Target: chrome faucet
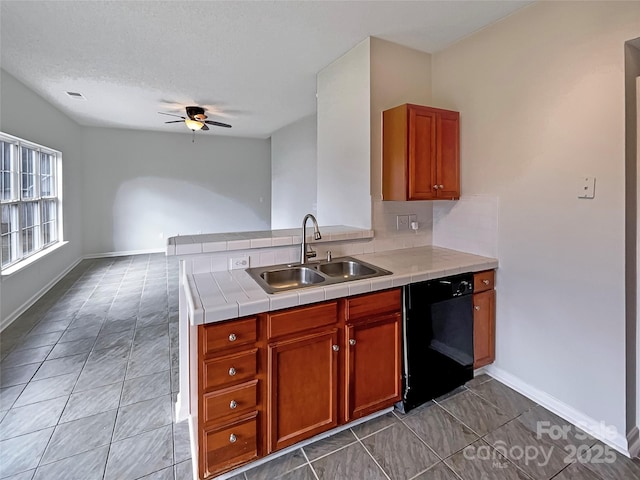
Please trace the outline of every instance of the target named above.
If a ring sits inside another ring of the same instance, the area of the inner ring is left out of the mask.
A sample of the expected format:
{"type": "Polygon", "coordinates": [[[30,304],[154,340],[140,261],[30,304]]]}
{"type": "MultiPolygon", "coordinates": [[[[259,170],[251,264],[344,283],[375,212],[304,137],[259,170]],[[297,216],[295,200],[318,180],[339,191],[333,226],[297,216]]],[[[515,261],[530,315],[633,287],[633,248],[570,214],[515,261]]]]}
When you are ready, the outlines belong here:
{"type": "Polygon", "coordinates": [[[300,263],[305,264],[309,258],[314,258],[318,254],[309,247],[309,251],[307,251],[308,246],[306,239],[306,224],[309,217],[313,221],[314,227],[314,239],[319,241],[322,237],[321,236],[316,218],[311,214],[307,214],[304,218],[302,224],[302,237],[301,250],[300,263]]]}

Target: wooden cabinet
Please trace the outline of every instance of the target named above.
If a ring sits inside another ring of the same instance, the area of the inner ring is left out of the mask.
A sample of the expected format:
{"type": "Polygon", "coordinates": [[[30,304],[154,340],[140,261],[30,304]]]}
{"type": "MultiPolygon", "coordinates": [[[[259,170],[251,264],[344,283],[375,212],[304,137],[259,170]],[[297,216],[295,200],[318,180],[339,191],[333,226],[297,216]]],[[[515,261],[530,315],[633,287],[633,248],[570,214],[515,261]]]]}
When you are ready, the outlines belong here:
{"type": "Polygon", "coordinates": [[[267,429],[269,453],[281,449],[332,428],[338,426],[338,374],[340,345],[338,331],[338,314],[337,301],[291,309],[267,315],[268,347],[268,414],[267,429]]]}
{"type": "Polygon", "coordinates": [[[345,348],[349,349],[345,357],[345,422],[360,418],[392,405],[401,399],[401,300],[400,288],[378,293],[364,295],[346,300],[345,348]]]}
{"type": "Polygon", "coordinates": [[[413,200],[458,199],[460,195],[459,121],[459,112],[416,105],[405,104],[383,112],[383,200],[393,200],[400,201],[413,200]]]}
{"type": "Polygon", "coordinates": [[[197,383],[199,472],[200,478],[207,478],[224,472],[255,459],[261,455],[261,405],[260,394],[261,382],[258,377],[259,362],[258,333],[257,319],[252,317],[247,319],[235,320],[198,327],[197,383]]]}
{"type": "Polygon", "coordinates": [[[478,368],[492,363],[495,359],[495,308],[496,296],[494,288],[494,282],[495,274],[493,270],[479,272],[474,274],[474,292],[473,296],[474,320],[474,368],[478,368]]]}
{"type": "Polygon", "coordinates": [[[401,398],[401,289],[389,290],[283,310],[197,327],[197,371],[196,386],[199,478],[209,478],[348,422],[391,406],[401,398]]]}

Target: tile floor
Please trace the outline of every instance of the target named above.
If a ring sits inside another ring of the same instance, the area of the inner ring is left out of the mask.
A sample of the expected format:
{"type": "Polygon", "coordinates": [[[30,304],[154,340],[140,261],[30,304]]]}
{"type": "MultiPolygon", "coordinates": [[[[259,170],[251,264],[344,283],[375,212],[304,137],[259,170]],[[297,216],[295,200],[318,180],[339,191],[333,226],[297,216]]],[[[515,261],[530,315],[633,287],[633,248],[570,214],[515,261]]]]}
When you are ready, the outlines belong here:
{"type": "MultiPolygon", "coordinates": [[[[173,404],[177,383],[177,262],[160,255],[137,256],[84,261],[0,335],[0,478],[15,480],[130,480],[187,480],[192,478],[187,423],[173,423],[173,404]]],[[[300,449],[233,477],[233,480],[521,480],[542,479],[567,480],[640,480],[640,459],[629,460],[611,450],[487,375],[478,377],[455,392],[406,414],[390,413],[300,449]],[[557,427],[549,433],[536,434],[543,425],[557,427]],[[561,437],[552,434],[566,424],[567,433],[561,437]]]]}

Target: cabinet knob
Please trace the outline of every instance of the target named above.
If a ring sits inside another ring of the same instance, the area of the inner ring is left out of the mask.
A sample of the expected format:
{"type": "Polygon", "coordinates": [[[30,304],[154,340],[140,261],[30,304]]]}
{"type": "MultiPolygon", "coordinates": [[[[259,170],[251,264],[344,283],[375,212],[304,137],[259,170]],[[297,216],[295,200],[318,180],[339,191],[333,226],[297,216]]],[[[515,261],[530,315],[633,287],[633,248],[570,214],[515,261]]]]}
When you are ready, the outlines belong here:
{"type": "Polygon", "coordinates": [[[489,285],[489,283],[490,283],[488,279],[483,279],[482,282],[484,285],[489,285]]]}
{"type": "Polygon", "coordinates": [[[438,187],[439,189],[443,189],[445,187],[443,185],[439,185],[438,187]]]}
{"type": "Polygon", "coordinates": [[[235,443],[237,440],[237,438],[235,434],[230,434],[229,438],[229,442],[231,443],[235,443]]]}
{"type": "Polygon", "coordinates": [[[352,346],[356,345],[356,340],[354,339],[350,339],[349,342],[350,345],[352,346]]]}
{"type": "Polygon", "coordinates": [[[232,333],[231,333],[228,338],[230,342],[232,342],[236,341],[237,338],[236,334],[232,333]]]}
{"type": "Polygon", "coordinates": [[[433,189],[437,189],[440,187],[438,185],[434,185],[433,188],[433,189]]]}
{"type": "Polygon", "coordinates": [[[237,373],[235,368],[231,367],[228,372],[229,376],[235,376],[236,374],[237,373]]]}
{"type": "Polygon", "coordinates": [[[332,347],[332,348],[334,352],[338,352],[339,350],[339,345],[335,344],[332,347]]]}
{"type": "Polygon", "coordinates": [[[474,305],[474,309],[477,311],[481,310],[480,309],[480,306],[476,305],[475,307],[474,305]]]}
{"type": "Polygon", "coordinates": [[[232,400],[229,405],[229,408],[232,409],[236,409],[237,407],[237,402],[234,400],[232,400]]]}

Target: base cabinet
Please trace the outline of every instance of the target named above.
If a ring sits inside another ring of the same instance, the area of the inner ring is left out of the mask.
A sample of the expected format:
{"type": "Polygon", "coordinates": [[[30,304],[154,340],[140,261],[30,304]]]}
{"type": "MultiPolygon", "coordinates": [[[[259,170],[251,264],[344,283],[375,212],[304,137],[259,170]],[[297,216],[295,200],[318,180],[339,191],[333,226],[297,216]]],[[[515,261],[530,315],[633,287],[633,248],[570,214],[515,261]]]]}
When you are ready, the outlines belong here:
{"type": "Polygon", "coordinates": [[[199,479],[211,478],[348,422],[393,405],[400,398],[401,366],[401,290],[397,288],[389,290],[330,301],[197,327],[197,391],[198,431],[199,479]]]}
{"type": "Polygon", "coordinates": [[[338,344],[338,329],[332,330],[281,341],[268,346],[268,369],[269,414],[268,418],[269,452],[273,452],[330,429],[338,425],[338,344]]]}
{"type": "Polygon", "coordinates": [[[493,270],[475,273],[474,276],[474,293],[473,297],[474,319],[474,368],[479,368],[493,363],[495,359],[495,316],[496,294],[494,287],[494,282],[495,274],[493,270]]]}
{"type": "Polygon", "coordinates": [[[346,356],[347,410],[348,414],[347,421],[355,420],[392,405],[400,400],[401,390],[401,378],[400,374],[401,364],[401,315],[398,313],[380,317],[372,317],[354,324],[347,324],[345,331],[346,335],[348,352],[346,356]]]}
{"type": "Polygon", "coordinates": [[[259,379],[260,361],[260,350],[257,345],[258,333],[258,321],[256,317],[201,326],[197,330],[197,382],[198,440],[200,478],[209,478],[237,467],[262,456],[261,429],[262,406],[259,392],[264,383],[259,379]]]}

